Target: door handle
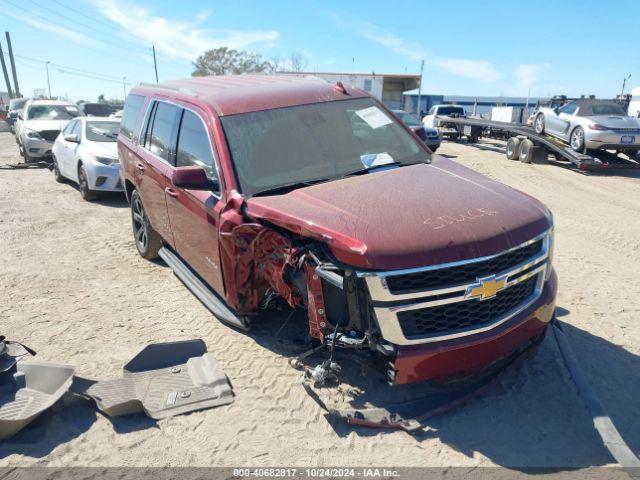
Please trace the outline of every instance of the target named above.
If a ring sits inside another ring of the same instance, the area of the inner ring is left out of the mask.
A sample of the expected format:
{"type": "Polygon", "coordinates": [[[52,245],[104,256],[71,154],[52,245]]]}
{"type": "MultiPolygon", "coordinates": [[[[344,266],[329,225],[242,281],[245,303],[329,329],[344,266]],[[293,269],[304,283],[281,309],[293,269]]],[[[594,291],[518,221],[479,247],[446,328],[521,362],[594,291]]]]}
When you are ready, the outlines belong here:
{"type": "Polygon", "coordinates": [[[169,187],[166,187],[165,190],[166,193],[170,196],[174,198],[177,198],[179,194],[178,193],[178,192],[169,187]]]}
{"type": "Polygon", "coordinates": [[[145,168],[143,164],[139,162],[135,164],[137,165],[136,166],[137,170],[141,172],[141,173],[144,172],[145,168]]]}

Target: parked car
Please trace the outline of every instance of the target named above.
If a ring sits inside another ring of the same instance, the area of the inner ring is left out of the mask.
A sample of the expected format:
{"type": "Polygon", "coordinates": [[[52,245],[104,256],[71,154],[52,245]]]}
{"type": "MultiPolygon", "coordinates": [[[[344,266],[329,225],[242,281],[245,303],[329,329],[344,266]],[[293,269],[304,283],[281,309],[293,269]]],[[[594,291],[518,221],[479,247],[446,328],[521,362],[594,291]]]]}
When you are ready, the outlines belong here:
{"type": "Polygon", "coordinates": [[[631,98],[630,102],[628,106],[628,115],[633,117],[640,118],[640,87],[632,89],[631,94],[631,98]]]}
{"type": "Polygon", "coordinates": [[[622,106],[615,102],[608,100],[581,99],[571,101],[560,107],[551,108],[547,107],[540,108],[534,122],[534,128],[537,134],[545,133],[566,142],[575,151],[584,153],[588,150],[614,150],[618,152],[624,152],[635,155],[640,148],[640,119],[628,116],[622,106]]]}
{"type": "Polygon", "coordinates": [[[273,307],[275,298],[306,311],[310,337],[327,344],[337,331],[337,345],[359,346],[383,357],[384,373],[393,385],[468,375],[535,347],[542,340],[554,312],[556,278],[552,265],[553,223],[550,211],[535,199],[431,152],[385,106],[364,91],[308,77],[244,75],[194,78],[134,87],[127,98],[118,143],[122,179],[130,205],[134,239],[139,255],[150,260],[159,255],[217,317],[238,328],[249,328],[262,309],[273,307]]]}
{"type": "Polygon", "coordinates": [[[422,122],[425,127],[432,128],[436,128],[441,136],[453,139],[459,139],[462,135],[456,124],[449,124],[444,120],[438,117],[466,118],[466,112],[462,106],[450,105],[435,105],[430,108],[427,114],[423,117],[422,122]]]}
{"type": "Polygon", "coordinates": [[[83,115],[88,116],[107,117],[116,111],[119,107],[112,105],[104,103],[97,103],[83,102],[78,104],[79,109],[83,115]]]}
{"type": "Polygon", "coordinates": [[[418,118],[412,114],[402,110],[393,110],[397,117],[425,142],[431,151],[434,152],[438,149],[441,143],[440,136],[436,128],[424,127],[418,118]]]}
{"type": "Polygon", "coordinates": [[[27,162],[40,158],[48,158],[52,155],[51,149],[62,128],[71,120],[79,116],[80,112],[74,103],[64,101],[48,100],[29,100],[18,114],[16,125],[16,135],[21,154],[27,162]]]}
{"type": "Polygon", "coordinates": [[[53,145],[53,168],[55,179],[60,183],[70,180],[78,184],[82,198],[89,201],[95,199],[99,191],[118,192],[123,190],[120,178],[120,167],[116,142],[121,121],[108,117],[78,117],[67,124],[53,145]]]}
{"type": "Polygon", "coordinates": [[[6,120],[10,127],[10,130],[15,133],[14,126],[17,120],[19,112],[20,112],[28,100],[31,100],[28,98],[16,98],[10,100],[8,105],[7,116],[6,120]]]}

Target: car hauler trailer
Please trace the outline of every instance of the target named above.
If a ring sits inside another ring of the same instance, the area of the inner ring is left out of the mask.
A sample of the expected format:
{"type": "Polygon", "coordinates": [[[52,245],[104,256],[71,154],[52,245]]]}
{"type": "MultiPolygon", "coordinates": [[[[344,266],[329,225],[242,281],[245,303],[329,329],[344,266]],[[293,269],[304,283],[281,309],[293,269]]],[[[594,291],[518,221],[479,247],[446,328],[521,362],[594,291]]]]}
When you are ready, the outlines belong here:
{"type": "Polygon", "coordinates": [[[537,134],[533,128],[526,125],[494,121],[478,118],[456,118],[443,116],[439,118],[441,125],[456,126],[460,132],[460,137],[466,136],[472,144],[482,137],[497,138],[507,138],[506,156],[510,159],[518,159],[525,163],[540,160],[546,160],[549,154],[553,155],[559,161],[569,162],[574,165],[580,170],[587,171],[631,169],[640,169],[640,161],[603,150],[586,154],[580,153],[573,150],[567,145],[551,136],[544,134],[537,134]]]}

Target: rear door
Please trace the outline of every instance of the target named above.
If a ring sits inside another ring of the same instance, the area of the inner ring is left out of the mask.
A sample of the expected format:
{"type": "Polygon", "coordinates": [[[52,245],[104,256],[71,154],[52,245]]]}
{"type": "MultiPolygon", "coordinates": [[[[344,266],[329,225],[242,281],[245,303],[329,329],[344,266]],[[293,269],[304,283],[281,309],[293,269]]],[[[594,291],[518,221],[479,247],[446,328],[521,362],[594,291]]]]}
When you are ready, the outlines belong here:
{"type": "Polygon", "coordinates": [[[165,196],[166,180],[171,174],[172,168],[171,164],[174,153],[175,140],[181,109],[175,105],[159,100],[150,103],[140,138],[134,168],[134,180],[143,202],[145,210],[152,226],[166,242],[173,246],[173,240],[165,196]]]}
{"type": "Polygon", "coordinates": [[[218,236],[218,229],[221,207],[218,169],[216,165],[214,144],[210,134],[210,126],[207,114],[195,107],[181,110],[175,158],[176,167],[193,166],[201,166],[216,186],[213,191],[192,190],[179,188],[171,183],[166,188],[169,217],[172,228],[176,251],[214,290],[223,296],[224,286],[221,272],[218,236]]]}

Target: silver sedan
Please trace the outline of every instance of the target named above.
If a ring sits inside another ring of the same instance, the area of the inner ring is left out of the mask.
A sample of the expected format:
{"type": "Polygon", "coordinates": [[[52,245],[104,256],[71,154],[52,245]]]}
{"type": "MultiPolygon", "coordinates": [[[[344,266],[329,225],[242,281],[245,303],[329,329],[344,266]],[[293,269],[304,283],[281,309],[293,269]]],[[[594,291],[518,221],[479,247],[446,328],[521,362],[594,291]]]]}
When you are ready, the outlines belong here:
{"type": "Polygon", "coordinates": [[[640,119],[628,116],[622,107],[613,101],[585,99],[570,102],[559,108],[540,108],[534,120],[534,128],[537,134],[545,133],[555,137],[569,144],[573,150],[584,153],[588,150],[613,150],[634,155],[640,150],[640,119]]]}

